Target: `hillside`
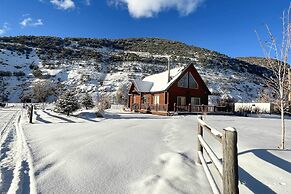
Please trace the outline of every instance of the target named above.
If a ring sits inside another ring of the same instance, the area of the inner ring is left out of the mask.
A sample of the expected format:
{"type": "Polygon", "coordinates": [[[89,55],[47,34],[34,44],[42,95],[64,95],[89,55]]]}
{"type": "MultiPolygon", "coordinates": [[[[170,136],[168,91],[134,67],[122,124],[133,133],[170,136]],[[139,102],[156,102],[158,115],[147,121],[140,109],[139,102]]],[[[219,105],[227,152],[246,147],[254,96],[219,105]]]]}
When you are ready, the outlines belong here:
{"type": "Polygon", "coordinates": [[[172,67],[182,66],[193,63],[210,89],[211,92],[216,96],[230,95],[239,101],[256,101],[259,91],[263,86],[262,75],[268,72],[264,67],[244,60],[232,58],[214,51],[184,44],[179,42],[155,38],[108,39],[67,38],[24,36],[17,37],[0,37],[0,88],[9,102],[20,102],[21,97],[30,93],[32,83],[42,80],[49,80],[53,82],[59,90],[72,89],[78,93],[90,92],[95,99],[101,94],[108,94],[113,96],[119,88],[126,88],[132,79],[139,78],[156,73],[161,72],[167,69],[167,58],[164,56],[172,55],[172,67]]]}
{"type": "MultiPolygon", "coordinates": [[[[268,60],[266,58],[260,57],[237,57],[238,60],[246,62],[250,64],[257,65],[263,67],[267,67],[268,65],[268,60]]],[[[278,61],[274,59],[271,60],[272,64],[276,65],[276,64],[278,61]]]]}

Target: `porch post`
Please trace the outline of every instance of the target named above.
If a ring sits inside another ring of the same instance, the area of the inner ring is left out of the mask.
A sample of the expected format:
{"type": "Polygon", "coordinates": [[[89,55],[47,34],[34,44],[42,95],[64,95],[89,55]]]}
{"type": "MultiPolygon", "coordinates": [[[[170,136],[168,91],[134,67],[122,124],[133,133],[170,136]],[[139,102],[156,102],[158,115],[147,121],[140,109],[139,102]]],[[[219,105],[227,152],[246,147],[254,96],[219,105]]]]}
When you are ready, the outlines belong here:
{"type": "Polygon", "coordinates": [[[134,98],[135,96],[136,95],[132,94],[131,99],[131,103],[130,110],[133,111],[134,98]]]}
{"type": "Polygon", "coordinates": [[[139,106],[139,110],[141,110],[142,98],[142,93],[140,93],[140,99],[139,106]]]}
{"type": "Polygon", "coordinates": [[[170,104],[169,99],[169,92],[167,92],[167,97],[166,95],[167,101],[167,113],[169,110],[169,102],[170,104]]]}

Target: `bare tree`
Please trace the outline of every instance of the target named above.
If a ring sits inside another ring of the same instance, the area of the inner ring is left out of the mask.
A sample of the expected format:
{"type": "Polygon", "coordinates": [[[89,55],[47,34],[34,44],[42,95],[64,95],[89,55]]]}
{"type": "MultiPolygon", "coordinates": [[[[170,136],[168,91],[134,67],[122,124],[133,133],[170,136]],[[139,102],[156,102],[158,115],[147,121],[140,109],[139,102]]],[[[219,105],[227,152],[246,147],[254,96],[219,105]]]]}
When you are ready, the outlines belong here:
{"type": "Polygon", "coordinates": [[[282,23],[282,40],[280,41],[277,40],[271,31],[268,25],[266,25],[268,40],[266,41],[262,41],[256,30],[256,33],[262,49],[266,58],[266,66],[271,72],[271,74],[265,77],[266,83],[267,86],[272,89],[273,94],[277,100],[275,102],[278,106],[280,111],[281,117],[281,139],[279,147],[281,149],[285,149],[286,130],[285,123],[284,115],[287,110],[288,104],[288,71],[290,68],[288,62],[291,39],[291,27],[290,18],[291,2],[290,4],[287,13],[283,12],[282,23]]]}
{"type": "Polygon", "coordinates": [[[103,113],[106,109],[110,108],[111,104],[110,103],[109,98],[108,96],[103,94],[104,95],[100,95],[98,101],[96,105],[98,110],[98,112],[103,113]]]}
{"type": "Polygon", "coordinates": [[[37,102],[41,102],[42,103],[47,101],[48,96],[53,95],[55,91],[54,92],[55,87],[54,87],[52,82],[48,80],[40,80],[40,81],[33,83],[32,89],[32,93],[34,98],[37,102]]]}
{"type": "Polygon", "coordinates": [[[128,100],[128,88],[126,84],[122,84],[124,85],[120,85],[120,87],[118,89],[116,93],[116,99],[118,104],[126,105],[128,100]]]}

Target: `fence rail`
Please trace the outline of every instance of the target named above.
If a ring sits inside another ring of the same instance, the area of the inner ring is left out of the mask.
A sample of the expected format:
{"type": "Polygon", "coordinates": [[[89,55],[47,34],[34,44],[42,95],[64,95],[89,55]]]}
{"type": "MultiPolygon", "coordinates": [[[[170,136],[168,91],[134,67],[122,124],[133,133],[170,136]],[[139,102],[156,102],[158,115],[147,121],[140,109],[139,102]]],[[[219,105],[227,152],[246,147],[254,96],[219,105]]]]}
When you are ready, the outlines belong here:
{"type": "Polygon", "coordinates": [[[238,185],[238,169],[237,146],[237,133],[235,129],[230,127],[224,129],[222,133],[211,127],[203,121],[202,116],[198,116],[198,127],[197,132],[198,130],[197,139],[198,144],[197,147],[197,163],[202,165],[212,189],[213,193],[217,194],[221,193],[226,194],[239,194],[238,185]],[[203,137],[204,131],[208,132],[212,137],[222,144],[223,153],[222,162],[203,137]],[[203,156],[204,150],[208,157],[213,163],[221,178],[223,183],[222,192],[220,190],[206,162],[204,155],[203,156]]]}
{"type": "MultiPolygon", "coordinates": [[[[174,112],[183,112],[188,113],[186,112],[199,113],[204,113],[223,112],[233,112],[231,111],[233,110],[226,106],[222,106],[204,105],[190,105],[192,104],[186,105],[178,105],[175,103],[171,107],[172,107],[174,112]]],[[[133,110],[137,111],[141,109],[142,110],[146,110],[150,112],[153,111],[162,111],[166,112],[169,111],[169,104],[152,104],[144,103],[140,104],[134,103],[133,106],[133,110]]]]}
{"type": "Polygon", "coordinates": [[[168,111],[168,104],[141,104],[141,109],[151,111],[166,111],[164,112],[168,111]]]}

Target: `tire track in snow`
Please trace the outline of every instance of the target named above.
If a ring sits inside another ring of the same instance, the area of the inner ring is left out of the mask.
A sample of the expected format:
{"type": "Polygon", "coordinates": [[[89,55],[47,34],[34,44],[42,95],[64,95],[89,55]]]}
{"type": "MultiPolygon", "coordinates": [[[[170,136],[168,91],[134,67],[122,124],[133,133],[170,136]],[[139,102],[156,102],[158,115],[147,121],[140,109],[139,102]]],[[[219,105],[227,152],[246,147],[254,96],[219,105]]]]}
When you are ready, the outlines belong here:
{"type": "Polygon", "coordinates": [[[17,113],[17,112],[14,111],[4,115],[1,119],[3,121],[4,119],[4,122],[0,135],[1,133],[0,140],[1,144],[0,145],[0,151],[1,155],[0,160],[1,173],[0,184],[0,190],[5,193],[7,192],[9,188],[13,178],[13,171],[16,165],[12,162],[15,155],[15,153],[13,149],[13,142],[15,137],[14,132],[14,124],[17,113]]]}
{"type": "Polygon", "coordinates": [[[1,176],[3,176],[2,182],[3,188],[0,190],[8,193],[36,193],[36,190],[34,176],[34,172],[32,164],[32,159],[31,154],[26,141],[22,128],[21,123],[21,119],[22,113],[21,111],[17,111],[14,116],[14,119],[10,121],[8,129],[9,129],[8,135],[5,139],[6,144],[1,144],[1,150],[5,148],[5,154],[1,156],[1,176]],[[2,156],[6,163],[7,167],[2,169],[2,156]]]}

